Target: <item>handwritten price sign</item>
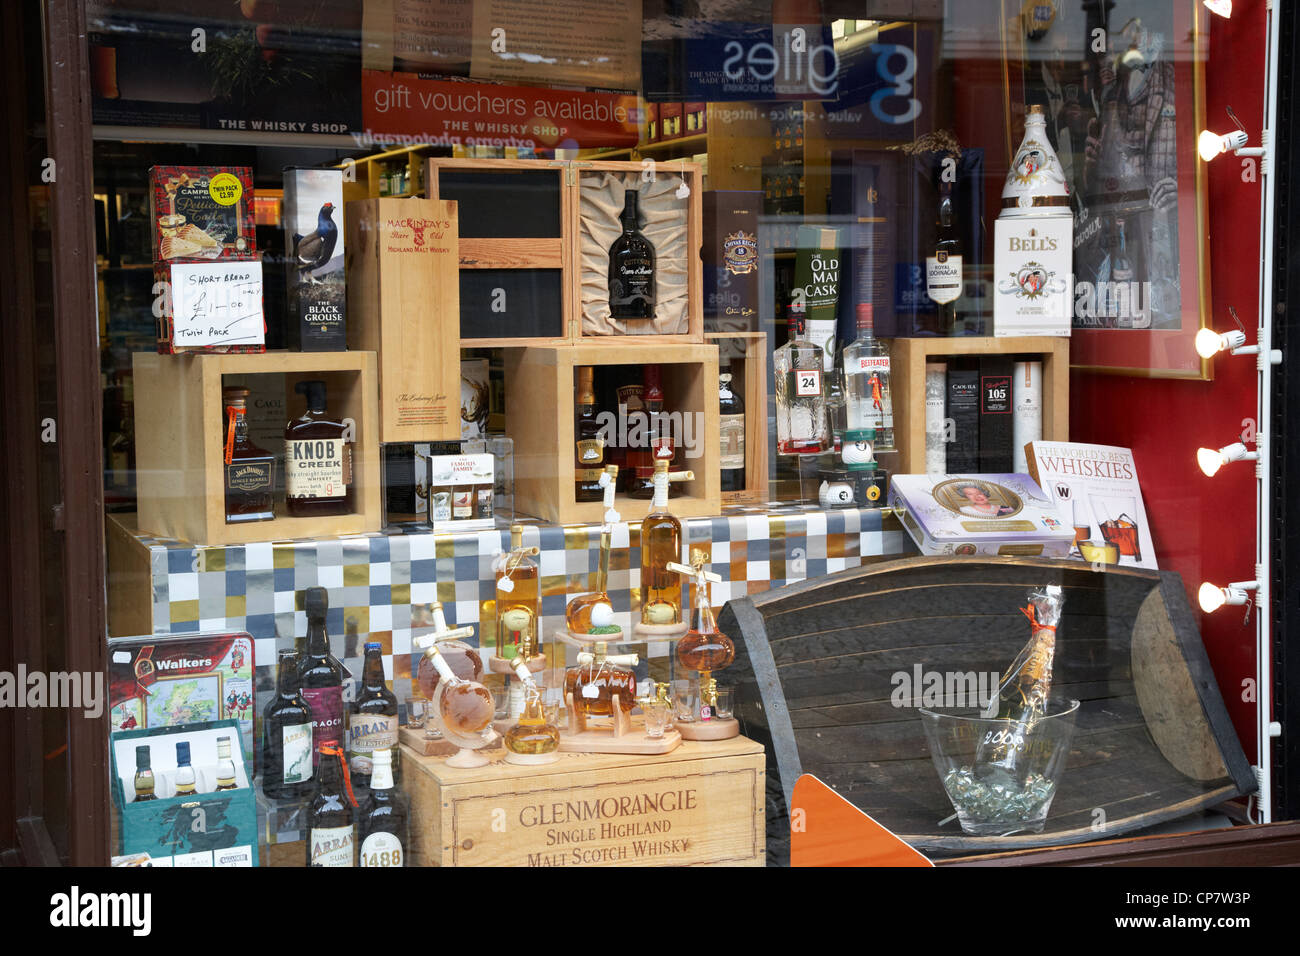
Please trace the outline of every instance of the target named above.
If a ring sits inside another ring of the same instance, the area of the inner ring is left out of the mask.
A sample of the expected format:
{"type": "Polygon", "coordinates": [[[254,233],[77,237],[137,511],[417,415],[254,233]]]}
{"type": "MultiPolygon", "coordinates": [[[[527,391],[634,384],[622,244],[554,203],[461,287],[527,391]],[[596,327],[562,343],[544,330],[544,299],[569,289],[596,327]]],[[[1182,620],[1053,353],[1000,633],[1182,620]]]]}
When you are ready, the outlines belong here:
{"type": "Polygon", "coordinates": [[[199,263],[176,263],[171,266],[171,289],[174,344],[187,347],[244,344],[262,344],[264,340],[262,269],[260,261],[220,261],[199,263]]]}

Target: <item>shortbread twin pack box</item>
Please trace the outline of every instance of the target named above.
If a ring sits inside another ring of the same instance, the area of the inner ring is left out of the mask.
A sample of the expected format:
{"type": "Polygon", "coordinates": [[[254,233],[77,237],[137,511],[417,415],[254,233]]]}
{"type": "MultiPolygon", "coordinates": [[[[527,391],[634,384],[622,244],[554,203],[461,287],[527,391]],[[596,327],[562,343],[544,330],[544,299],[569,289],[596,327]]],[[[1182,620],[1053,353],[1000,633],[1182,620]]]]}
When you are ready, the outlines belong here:
{"type": "Polygon", "coordinates": [[[150,205],[154,261],[181,259],[214,259],[236,256],[251,256],[256,250],[254,224],[252,170],[248,167],[153,166],[150,170],[150,205]]]}

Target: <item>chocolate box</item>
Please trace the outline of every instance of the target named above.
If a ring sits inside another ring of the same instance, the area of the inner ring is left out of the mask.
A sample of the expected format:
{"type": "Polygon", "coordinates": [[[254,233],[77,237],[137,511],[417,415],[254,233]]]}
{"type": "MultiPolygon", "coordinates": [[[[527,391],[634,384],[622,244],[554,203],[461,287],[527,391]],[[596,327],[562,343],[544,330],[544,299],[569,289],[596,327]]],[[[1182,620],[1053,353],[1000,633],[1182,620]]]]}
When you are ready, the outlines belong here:
{"type": "Polygon", "coordinates": [[[154,261],[184,258],[212,259],[253,254],[256,248],[254,231],[252,169],[247,167],[227,167],[155,166],[150,169],[152,242],[154,261]]]}

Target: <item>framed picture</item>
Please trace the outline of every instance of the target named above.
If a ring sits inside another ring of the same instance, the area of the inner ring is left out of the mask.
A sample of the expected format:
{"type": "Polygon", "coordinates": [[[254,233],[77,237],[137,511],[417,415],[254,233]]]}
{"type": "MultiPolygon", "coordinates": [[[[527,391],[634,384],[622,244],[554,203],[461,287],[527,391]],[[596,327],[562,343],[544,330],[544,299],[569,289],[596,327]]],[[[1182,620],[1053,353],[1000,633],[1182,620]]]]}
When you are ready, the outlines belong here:
{"type": "Polygon", "coordinates": [[[1192,347],[1196,332],[1210,320],[1205,165],[1199,161],[1195,143],[1204,119],[1204,67],[1207,54],[1206,12],[1198,0],[1002,0],[1009,134],[1020,129],[1026,104],[1041,103],[1048,114],[1048,130],[1070,186],[1074,225],[1075,298],[1071,348],[1071,367],[1146,377],[1209,379],[1211,367],[1192,347]]]}

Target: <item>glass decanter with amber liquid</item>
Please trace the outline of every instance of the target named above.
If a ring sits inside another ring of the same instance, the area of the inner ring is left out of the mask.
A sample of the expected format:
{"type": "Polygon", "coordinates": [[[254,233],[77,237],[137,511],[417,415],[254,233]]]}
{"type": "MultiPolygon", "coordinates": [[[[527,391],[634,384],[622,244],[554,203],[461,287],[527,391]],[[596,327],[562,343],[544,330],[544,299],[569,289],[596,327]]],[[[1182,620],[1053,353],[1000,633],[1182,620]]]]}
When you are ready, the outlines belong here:
{"type": "Polygon", "coordinates": [[[735,660],[735,646],[731,639],[717,630],[711,607],[709,581],[722,581],[719,575],[704,570],[709,561],[709,555],[698,549],[692,551],[692,565],[671,564],[670,569],[680,574],[694,578],[696,587],[689,631],[677,642],[676,659],[681,666],[698,674],[700,700],[697,727],[685,722],[678,727],[684,737],[702,736],[706,739],[719,739],[739,734],[734,720],[718,721],[715,714],[717,707],[717,685],[712,672],[724,669],[735,660]],[[727,724],[726,729],[716,726],[703,729],[699,724],[727,724]]]}
{"type": "Polygon", "coordinates": [[[275,479],[275,458],[250,440],[247,418],[247,401],[250,389],[240,386],[223,387],[223,401],[226,425],[224,443],[225,487],[225,507],[226,523],[239,523],[274,519],[273,503],[275,479]]]}
{"type": "Polygon", "coordinates": [[[654,466],[654,497],[651,512],[642,520],[640,537],[642,602],[641,607],[641,625],[656,629],[682,624],[681,597],[681,581],[678,575],[667,568],[670,563],[679,562],[682,556],[682,523],[669,512],[667,504],[669,477],[667,460],[657,460],[654,466]]]}
{"type": "Polygon", "coordinates": [[[515,670],[519,680],[524,689],[524,706],[516,724],[505,733],[504,744],[507,751],[506,762],[522,764],[534,764],[554,761],[560,740],[560,731],[547,717],[541,690],[536,684],[523,659],[517,659],[515,670]]]}
{"type": "Polygon", "coordinates": [[[607,587],[613,524],[621,518],[614,509],[614,500],[618,471],[618,466],[608,465],[600,480],[604,496],[605,520],[602,526],[598,568],[593,591],[573,598],[566,607],[566,625],[571,635],[585,635],[592,627],[592,611],[599,604],[610,605],[607,587]]]}
{"type": "Polygon", "coordinates": [[[511,528],[511,544],[509,553],[501,559],[501,566],[497,572],[495,601],[497,631],[496,658],[512,662],[519,658],[529,660],[540,654],[537,627],[540,604],[539,566],[530,558],[539,553],[536,547],[524,548],[522,544],[523,527],[514,524],[511,528]]]}
{"type": "MultiPolygon", "coordinates": [[[[476,680],[460,676],[442,653],[443,647],[452,648],[461,643],[456,639],[473,635],[473,627],[447,628],[442,603],[436,602],[430,605],[435,632],[412,639],[414,646],[426,648],[417,675],[422,692],[432,701],[432,715],[441,726],[444,736],[462,750],[447,761],[447,765],[454,767],[474,767],[486,765],[489,760],[473,752],[490,744],[496,737],[491,725],[495,714],[495,704],[491,692],[476,680]]],[[[475,674],[481,673],[481,661],[475,653],[469,661],[475,674]]]]}
{"type": "MultiPolygon", "coordinates": [[[[614,717],[614,697],[618,694],[619,708],[624,714],[631,712],[636,703],[636,677],[632,669],[638,662],[638,655],[609,655],[607,642],[596,642],[591,652],[583,652],[578,655],[578,664],[565,671],[565,688],[566,698],[571,695],[574,707],[588,717],[614,717]]],[[[588,634],[595,635],[605,633],[614,638],[621,637],[622,631],[616,625],[594,627],[588,634]]],[[[600,620],[601,612],[598,608],[596,616],[600,620]]]]}

